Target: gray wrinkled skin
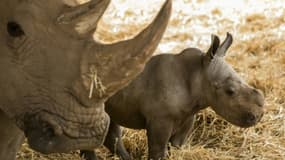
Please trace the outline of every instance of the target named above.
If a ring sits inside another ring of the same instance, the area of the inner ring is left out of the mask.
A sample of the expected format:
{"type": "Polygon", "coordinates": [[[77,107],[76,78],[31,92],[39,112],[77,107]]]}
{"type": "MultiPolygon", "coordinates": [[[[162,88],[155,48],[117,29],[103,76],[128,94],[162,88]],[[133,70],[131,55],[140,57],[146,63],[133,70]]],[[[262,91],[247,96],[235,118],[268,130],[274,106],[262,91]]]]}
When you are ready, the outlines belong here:
{"type": "Polygon", "coordinates": [[[101,17],[109,4],[110,0],[93,0],[81,5],[69,6],[61,0],[2,0],[0,7],[0,69],[1,73],[0,80],[0,159],[10,160],[15,159],[15,154],[25,135],[31,148],[43,153],[66,152],[73,150],[96,148],[102,144],[107,133],[109,122],[109,117],[104,110],[104,102],[111,96],[124,87],[140,73],[156,48],[166,28],[170,16],[171,6],[171,1],[167,0],[164,6],[150,25],[132,39],[112,44],[102,44],[93,40],[93,34],[101,17]],[[94,77],[98,78],[96,84],[100,84],[101,88],[94,87],[90,94],[90,85],[94,83],[94,77]],[[82,23],[89,24],[82,28],[77,26],[82,23]]]}
{"type": "Polygon", "coordinates": [[[189,48],[176,55],[170,54],[164,54],[153,57],[147,64],[145,70],[127,87],[117,93],[108,100],[106,104],[106,112],[111,116],[111,124],[104,144],[114,153],[114,145],[117,149],[116,152],[122,159],[127,160],[131,159],[123,145],[119,125],[129,128],[138,129],[146,129],[147,133],[149,154],[149,159],[157,160],[165,157],[167,145],[169,142],[174,146],[180,147],[189,135],[193,124],[194,116],[197,112],[210,106],[218,114],[230,123],[244,128],[252,126],[259,122],[263,114],[264,96],[260,91],[250,86],[238,76],[238,75],[224,59],[227,50],[230,46],[232,42],[232,36],[228,33],[225,41],[220,45],[219,37],[212,35],[212,43],[207,53],[204,53],[198,49],[194,48],[189,48]]]}

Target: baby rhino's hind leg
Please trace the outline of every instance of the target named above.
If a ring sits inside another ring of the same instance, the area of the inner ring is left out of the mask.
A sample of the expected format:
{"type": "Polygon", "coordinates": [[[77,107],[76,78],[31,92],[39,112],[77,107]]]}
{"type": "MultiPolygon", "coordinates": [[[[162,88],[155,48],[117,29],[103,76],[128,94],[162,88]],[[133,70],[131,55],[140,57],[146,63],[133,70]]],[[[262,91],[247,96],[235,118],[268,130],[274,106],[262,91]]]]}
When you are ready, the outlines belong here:
{"type": "Polygon", "coordinates": [[[133,159],[131,157],[125,148],[121,138],[121,131],[120,126],[116,124],[112,121],[111,121],[108,133],[105,140],[104,144],[113,154],[117,154],[121,159],[125,160],[129,160],[133,159]]]}
{"type": "Polygon", "coordinates": [[[191,116],[186,119],[186,120],[182,125],[178,127],[175,133],[171,136],[170,141],[171,145],[175,147],[181,147],[185,142],[190,135],[192,131],[194,122],[194,116],[191,116]]]}

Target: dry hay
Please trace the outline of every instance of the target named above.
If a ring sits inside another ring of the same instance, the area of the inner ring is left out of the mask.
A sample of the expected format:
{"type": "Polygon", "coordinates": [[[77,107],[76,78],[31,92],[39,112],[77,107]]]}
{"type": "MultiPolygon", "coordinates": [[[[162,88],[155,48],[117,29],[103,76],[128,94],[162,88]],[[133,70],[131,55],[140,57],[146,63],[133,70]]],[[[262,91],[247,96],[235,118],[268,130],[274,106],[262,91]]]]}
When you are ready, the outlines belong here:
{"type": "MultiPolygon", "coordinates": [[[[218,0],[220,1],[197,0],[174,0],[174,6],[173,15],[167,31],[156,53],[169,52],[178,52],[187,47],[196,47],[206,50],[210,41],[210,33],[216,33],[224,39],[226,32],[231,32],[234,37],[234,42],[227,55],[227,60],[240,74],[245,79],[252,85],[264,91],[266,98],[266,113],[259,124],[254,127],[247,129],[242,129],[234,126],[223,120],[210,109],[203,111],[198,114],[194,132],[188,140],[187,144],[180,149],[171,148],[169,159],[174,160],[211,160],[215,159],[224,160],[234,160],[238,159],[249,160],[280,160],[285,159],[285,10],[281,7],[285,5],[285,0],[277,0],[273,2],[268,0],[256,0],[250,1],[244,0],[236,1],[218,0]]],[[[143,2],[133,0],[113,0],[112,4],[101,22],[98,31],[95,35],[95,38],[108,43],[129,38],[136,34],[142,27],[148,24],[157,11],[158,7],[164,1],[158,0],[143,2]],[[142,5],[144,2],[149,4],[142,5]]],[[[127,148],[135,159],[145,159],[147,155],[147,144],[145,135],[145,131],[125,129],[124,132],[123,140],[127,148]]],[[[73,154],[55,154],[48,156],[42,155],[34,152],[24,144],[21,150],[18,154],[18,159],[22,160],[27,159],[37,159],[44,160],[49,159],[66,160],[64,159],[76,160],[80,159],[77,152],[73,154]]],[[[115,157],[111,157],[107,150],[103,148],[95,150],[102,159],[119,159],[115,157]]]]}

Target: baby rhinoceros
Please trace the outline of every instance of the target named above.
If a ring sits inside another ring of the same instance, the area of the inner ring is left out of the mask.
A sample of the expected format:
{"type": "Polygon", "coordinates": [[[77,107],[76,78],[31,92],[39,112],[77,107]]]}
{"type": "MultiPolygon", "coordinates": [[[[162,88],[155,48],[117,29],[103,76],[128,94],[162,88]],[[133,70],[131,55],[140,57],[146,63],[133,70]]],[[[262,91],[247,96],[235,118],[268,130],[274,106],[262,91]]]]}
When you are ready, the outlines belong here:
{"type": "Polygon", "coordinates": [[[169,142],[174,146],[181,146],[190,133],[193,124],[194,116],[199,110],[207,108],[209,106],[219,115],[231,123],[244,128],[252,126],[259,122],[263,114],[264,96],[260,91],[250,86],[243,80],[238,75],[224,59],[225,53],[232,43],[232,36],[228,33],[224,41],[220,46],[220,40],[216,35],[212,35],[212,40],[210,48],[205,54],[201,50],[194,48],[189,48],[176,55],[172,54],[163,54],[155,56],[148,62],[143,72],[132,82],[125,88],[114,95],[107,101],[105,109],[110,116],[112,121],[104,144],[113,152],[116,147],[116,152],[123,160],[132,159],[124,147],[121,138],[121,133],[119,125],[129,128],[138,129],[146,129],[147,133],[149,152],[148,158],[154,160],[163,159],[166,154],[167,145],[169,142]]]}

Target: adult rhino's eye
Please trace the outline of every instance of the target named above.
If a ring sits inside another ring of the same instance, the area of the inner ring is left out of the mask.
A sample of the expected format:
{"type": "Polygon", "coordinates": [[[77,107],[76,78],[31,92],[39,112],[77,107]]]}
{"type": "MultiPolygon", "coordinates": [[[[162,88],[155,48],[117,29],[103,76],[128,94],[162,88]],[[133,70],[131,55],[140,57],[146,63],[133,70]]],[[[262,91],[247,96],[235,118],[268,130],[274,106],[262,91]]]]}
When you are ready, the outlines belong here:
{"type": "Polygon", "coordinates": [[[15,37],[19,37],[24,35],[25,34],[21,27],[18,23],[14,22],[8,22],[7,25],[7,32],[8,32],[10,36],[15,37]]]}
{"type": "Polygon", "coordinates": [[[227,88],[225,91],[228,96],[234,96],[235,95],[235,91],[234,88],[227,88]]]}

